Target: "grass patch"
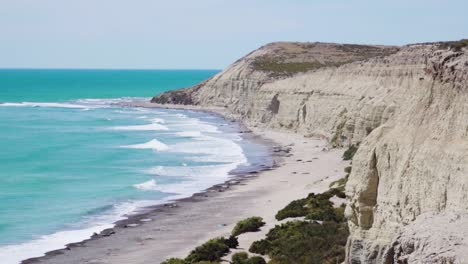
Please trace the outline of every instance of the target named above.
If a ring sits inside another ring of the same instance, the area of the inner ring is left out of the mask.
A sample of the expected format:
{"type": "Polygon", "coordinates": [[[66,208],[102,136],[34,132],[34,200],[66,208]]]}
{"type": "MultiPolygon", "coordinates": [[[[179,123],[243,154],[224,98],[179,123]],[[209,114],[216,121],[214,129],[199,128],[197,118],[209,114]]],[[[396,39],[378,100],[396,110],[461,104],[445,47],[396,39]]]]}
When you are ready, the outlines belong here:
{"type": "Polygon", "coordinates": [[[185,259],[171,258],[161,263],[163,264],[212,264],[219,263],[222,257],[226,255],[230,250],[230,248],[236,248],[238,245],[238,241],[236,237],[232,236],[226,239],[222,237],[212,239],[197,247],[193,250],[190,253],[185,259]]]}
{"type": "Polygon", "coordinates": [[[443,49],[450,49],[457,52],[461,51],[464,47],[468,47],[468,39],[463,39],[458,41],[454,41],[444,42],[440,43],[439,47],[443,49]]]}
{"type": "Polygon", "coordinates": [[[336,188],[333,188],[328,191],[320,194],[316,194],[312,193],[305,198],[293,201],[284,208],[279,211],[278,212],[275,217],[278,220],[282,220],[288,218],[302,217],[306,217],[307,219],[325,221],[332,221],[339,222],[344,221],[344,216],[339,208],[334,208],[332,203],[329,199],[335,195],[341,198],[345,198],[345,195],[343,191],[336,188]]]}
{"type": "Polygon", "coordinates": [[[349,234],[348,228],[346,222],[325,221],[321,224],[316,222],[302,221],[292,221],[277,226],[269,231],[265,239],[254,242],[249,249],[250,252],[267,255],[272,259],[269,263],[278,264],[303,263],[340,263],[344,261],[346,240],[349,234]]]}
{"type": "Polygon", "coordinates": [[[234,228],[233,227],[232,234],[233,236],[237,236],[244,233],[249,232],[254,232],[259,231],[261,227],[265,225],[265,222],[263,222],[263,218],[259,217],[252,217],[245,219],[238,222],[234,228]]]}
{"type": "Polygon", "coordinates": [[[355,145],[350,145],[346,151],[344,152],[343,157],[342,155],[343,160],[352,160],[354,156],[358,149],[359,148],[355,145]]]}
{"type": "Polygon", "coordinates": [[[318,69],[327,65],[325,65],[317,61],[313,62],[280,62],[280,60],[273,58],[260,57],[253,62],[253,66],[255,70],[269,72],[272,77],[284,77],[291,76],[298,73],[306,72],[312,70],[318,69]]]}

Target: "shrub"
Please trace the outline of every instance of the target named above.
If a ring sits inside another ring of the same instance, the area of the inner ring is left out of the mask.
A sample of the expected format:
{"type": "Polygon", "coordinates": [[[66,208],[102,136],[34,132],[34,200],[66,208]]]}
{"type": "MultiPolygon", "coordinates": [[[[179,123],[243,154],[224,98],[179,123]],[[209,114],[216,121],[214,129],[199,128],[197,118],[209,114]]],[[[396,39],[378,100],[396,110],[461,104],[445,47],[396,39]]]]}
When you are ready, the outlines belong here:
{"type": "Polygon", "coordinates": [[[232,257],[232,264],[246,264],[246,263],[248,259],[249,258],[247,253],[245,252],[237,252],[239,253],[235,253],[232,257]]]}
{"type": "Polygon", "coordinates": [[[226,255],[229,251],[229,246],[225,244],[227,240],[224,238],[216,238],[208,241],[192,250],[185,260],[189,263],[195,263],[203,261],[219,261],[222,256],[226,255]]]}
{"type": "Polygon", "coordinates": [[[343,160],[352,160],[358,148],[358,147],[354,145],[350,145],[348,149],[344,152],[343,156],[343,160]]]}
{"type": "Polygon", "coordinates": [[[329,199],[335,195],[341,198],[345,198],[345,194],[341,189],[333,188],[328,191],[321,194],[316,194],[312,193],[306,198],[293,201],[284,208],[279,211],[275,216],[277,220],[282,220],[291,217],[302,217],[304,216],[308,219],[326,221],[331,221],[340,222],[345,220],[339,213],[338,215],[332,203],[329,199]]]}
{"type": "Polygon", "coordinates": [[[329,187],[337,189],[343,192],[345,189],[345,187],[349,177],[349,174],[342,178],[337,180],[330,183],[329,187]]]}
{"type": "Polygon", "coordinates": [[[270,247],[270,242],[267,240],[260,240],[258,241],[254,241],[249,248],[249,252],[264,255],[269,251],[270,247]]]}
{"type": "Polygon", "coordinates": [[[231,235],[230,237],[226,239],[224,237],[224,244],[228,246],[230,248],[237,248],[239,244],[237,237],[231,235]]]}
{"type": "Polygon", "coordinates": [[[261,217],[252,217],[245,219],[238,222],[232,231],[232,235],[235,236],[248,232],[254,232],[259,231],[260,227],[264,226],[266,224],[265,223],[261,217]]]}
{"type": "Polygon", "coordinates": [[[162,264],[188,264],[185,260],[177,258],[171,258],[161,263],[162,264]]]}
{"type": "Polygon", "coordinates": [[[349,166],[344,169],[345,173],[350,174],[352,170],[352,168],[353,167],[349,166]]]}
{"type": "Polygon", "coordinates": [[[249,258],[247,253],[245,252],[237,252],[239,253],[235,253],[232,257],[232,264],[266,264],[266,262],[262,257],[258,256],[254,256],[250,258],[249,258]]]}
{"type": "Polygon", "coordinates": [[[258,256],[254,256],[249,259],[248,260],[246,264],[266,264],[266,262],[263,257],[258,256]]]}
{"type": "Polygon", "coordinates": [[[299,217],[306,216],[307,214],[307,210],[305,207],[306,199],[298,199],[300,200],[295,200],[290,203],[284,208],[279,211],[278,212],[275,217],[278,221],[285,219],[289,217],[299,217]]]}
{"type": "Polygon", "coordinates": [[[316,222],[300,221],[291,221],[284,224],[276,226],[268,232],[265,239],[254,242],[249,250],[254,253],[267,254],[271,259],[271,263],[279,264],[300,263],[340,263],[344,260],[346,240],[349,233],[346,222],[338,223],[331,221],[325,221],[321,224],[316,222]]]}

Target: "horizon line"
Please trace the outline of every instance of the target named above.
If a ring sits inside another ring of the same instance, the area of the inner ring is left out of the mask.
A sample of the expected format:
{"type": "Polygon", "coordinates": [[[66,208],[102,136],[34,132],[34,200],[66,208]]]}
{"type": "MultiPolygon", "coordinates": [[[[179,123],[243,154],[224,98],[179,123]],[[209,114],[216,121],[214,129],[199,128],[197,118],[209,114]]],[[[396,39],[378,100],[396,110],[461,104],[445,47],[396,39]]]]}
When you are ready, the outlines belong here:
{"type": "Polygon", "coordinates": [[[168,71],[173,70],[186,71],[190,70],[191,71],[220,71],[223,69],[219,69],[211,68],[213,69],[205,68],[152,68],[66,68],[68,67],[60,68],[46,67],[42,68],[38,67],[14,67],[10,68],[6,67],[0,67],[0,70],[130,70],[128,71],[135,70],[139,70],[158,71],[156,70],[163,71],[168,71]]]}

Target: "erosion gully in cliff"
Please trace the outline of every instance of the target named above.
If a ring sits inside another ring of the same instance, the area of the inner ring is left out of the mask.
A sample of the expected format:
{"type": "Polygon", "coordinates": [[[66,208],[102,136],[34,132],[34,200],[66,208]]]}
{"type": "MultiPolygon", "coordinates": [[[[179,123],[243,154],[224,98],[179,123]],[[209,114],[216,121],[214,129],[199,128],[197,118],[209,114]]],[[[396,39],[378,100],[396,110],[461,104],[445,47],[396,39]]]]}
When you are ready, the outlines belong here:
{"type": "Polygon", "coordinates": [[[153,98],[151,102],[223,107],[234,117],[247,123],[271,128],[290,130],[308,136],[326,137],[332,146],[338,147],[361,144],[353,160],[353,169],[346,187],[347,201],[346,214],[351,235],[348,240],[347,263],[468,263],[468,56],[467,52],[468,40],[456,42],[415,44],[400,47],[332,44],[328,43],[274,43],[266,45],[242,58],[214,77],[194,87],[165,93],[153,98]]]}

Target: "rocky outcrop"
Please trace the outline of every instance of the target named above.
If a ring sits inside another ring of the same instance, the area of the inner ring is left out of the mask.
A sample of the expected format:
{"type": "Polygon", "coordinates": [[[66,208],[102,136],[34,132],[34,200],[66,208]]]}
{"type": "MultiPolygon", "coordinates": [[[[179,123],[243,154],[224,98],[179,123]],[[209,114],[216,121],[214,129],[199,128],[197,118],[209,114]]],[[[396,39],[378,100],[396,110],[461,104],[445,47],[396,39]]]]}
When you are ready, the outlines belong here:
{"type": "Polygon", "coordinates": [[[456,232],[456,227],[467,230],[465,213],[468,209],[468,51],[458,43],[448,45],[439,43],[407,45],[399,49],[392,47],[351,45],[345,48],[337,44],[293,44],[275,43],[266,46],[248,55],[201,85],[181,91],[167,93],[154,98],[152,102],[192,104],[225,107],[231,115],[251,125],[292,130],[299,133],[327,138],[333,146],[361,144],[353,160],[353,169],[346,188],[348,199],[347,214],[351,234],[348,242],[347,263],[426,263],[431,261],[439,263],[466,263],[459,252],[467,250],[463,232],[456,232]],[[430,237],[431,232],[417,232],[419,226],[440,228],[443,221],[457,224],[446,224],[454,230],[448,236],[430,237]],[[456,241],[464,249],[448,251],[445,240],[456,241]],[[454,223],[448,215],[458,215],[454,223]]]}

